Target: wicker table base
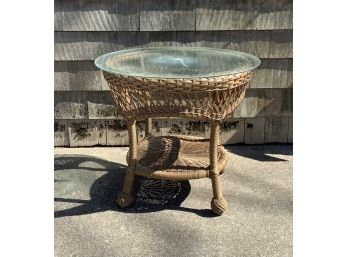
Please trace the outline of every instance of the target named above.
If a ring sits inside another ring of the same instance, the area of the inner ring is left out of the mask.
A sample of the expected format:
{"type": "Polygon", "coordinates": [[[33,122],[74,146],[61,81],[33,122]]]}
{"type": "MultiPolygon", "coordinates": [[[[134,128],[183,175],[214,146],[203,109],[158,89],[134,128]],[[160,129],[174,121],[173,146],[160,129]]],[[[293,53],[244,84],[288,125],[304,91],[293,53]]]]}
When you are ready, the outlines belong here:
{"type": "MultiPolygon", "coordinates": [[[[133,167],[128,169],[128,178],[137,175],[155,179],[174,180],[182,180],[197,179],[207,177],[213,179],[213,187],[215,194],[220,197],[212,199],[211,207],[215,214],[221,215],[227,208],[227,202],[222,196],[221,190],[218,178],[223,172],[227,162],[227,156],[226,152],[222,146],[218,145],[216,150],[217,156],[217,173],[213,174],[210,171],[210,140],[202,138],[185,136],[168,136],[156,137],[148,136],[138,144],[137,157],[138,159],[133,167]]],[[[129,206],[133,202],[133,197],[131,194],[133,179],[126,179],[123,191],[118,195],[117,202],[120,206],[125,207],[129,206]],[[128,191],[130,193],[124,193],[128,191]]],[[[129,166],[131,165],[130,156],[128,151],[127,160],[129,166]]]]}
{"type": "Polygon", "coordinates": [[[182,136],[165,136],[155,137],[151,136],[151,118],[146,121],[146,137],[138,143],[136,141],[136,132],[135,121],[128,124],[128,129],[130,141],[130,148],[127,157],[128,168],[122,190],[118,195],[116,200],[119,206],[124,207],[130,206],[134,200],[133,193],[133,186],[135,175],[151,178],[169,180],[184,180],[204,178],[206,177],[212,179],[213,195],[211,206],[212,210],[215,214],[220,215],[227,210],[227,203],[222,194],[220,176],[223,172],[227,162],[227,155],[225,150],[219,140],[219,123],[215,122],[211,123],[211,134],[210,139],[206,139],[198,137],[182,136]]]}
{"type": "Polygon", "coordinates": [[[223,196],[222,191],[220,174],[227,161],[219,139],[219,128],[222,119],[233,113],[244,97],[247,84],[253,72],[249,71],[237,74],[206,79],[202,78],[193,80],[173,79],[136,78],[102,72],[110,87],[113,98],[120,114],[125,117],[128,123],[129,143],[130,148],[128,156],[128,171],[126,175],[122,190],[117,197],[117,203],[122,207],[127,207],[133,202],[132,189],[135,175],[156,178],[178,180],[182,180],[206,177],[210,178],[212,182],[213,194],[211,205],[212,211],[219,216],[227,209],[227,203],[223,196]],[[136,120],[146,119],[146,136],[151,132],[151,117],[179,117],[192,119],[207,120],[211,126],[211,133],[208,141],[202,139],[178,137],[147,138],[138,145],[135,124],[136,120]]]}
{"type": "Polygon", "coordinates": [[[220,177],[227,162],[226,153],[219,140],[219,130],[221,121],[232,114],[244,97],[246,88],[252,76],[252,70],[260,64],[259,58],[243,53],[223,50],[196,48],[176,48],[170,47],[165,49],[161,48],[140,50],[136,49],[112,53],[99,57],[95,64],[103,70],[103,75],[110,88],[118,113],[127,120],[129,140],[129,152],[127,158],[128,166],[122,190],[117,197],[118,206],[127,207],[133,203],[133,184],[136,175],[157,179],[174,180],[187,180],[208,177],[212,180],[213,197],[211,204],[212,211],[219,216],[227,209],[227,202],[223,197],[220,177]],[[210,123],[210,139],[178,136],[151,137],[152,118],[175,117],[203,120],[210,123]],[[138,143],[135,124],[137,120],[146,120],[146,138],[138,143]],[[208,72],[209,76],[200,76],[208,72]]]}
{"type": "MultiPolygon", "coordinates": [[[[185,136],[168,136],[154,137],[148,136],[138,144],[138,149],[137,154],[138,158],[133,174],[155,179],[174,180],[182,180],[197,179],[206,177],[210,177],[209,172],[209,139],[185,136]]],[[[217,171],[219,175],[222,174],[227,162],[227,153],[221,145],[217,148],[218,166],[217,171]]]]}

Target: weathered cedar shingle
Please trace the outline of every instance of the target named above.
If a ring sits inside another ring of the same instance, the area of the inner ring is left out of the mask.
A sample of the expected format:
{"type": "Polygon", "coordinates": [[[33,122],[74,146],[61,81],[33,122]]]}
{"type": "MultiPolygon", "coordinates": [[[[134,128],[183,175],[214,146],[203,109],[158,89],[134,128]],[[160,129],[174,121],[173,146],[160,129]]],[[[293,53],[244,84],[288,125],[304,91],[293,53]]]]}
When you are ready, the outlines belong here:
{"type": "Polygon", "coordinates": [[[289,122],[288,117],[280,117],[268,116],[270,117],[266,117],[265,124],[265,143],[272,143],[276,142],[281,143],[287,143],[288,141],[289,122]]]}
{"type": "Polygon", "coordinates": [[[271,50],[272,54],[272,58],[288,58],[292,53],[292,38],[288,32],[260,31],[230,31],[228,32],[222,31],[204,32],[55,32],[55,60],[93,60],[100,55],[110,52],[127,48],[151,46],[178,45],[184,45],[214,47],[243,51],[257,56],[261,58],[268,58],[271,50]],[[270,46],[270,35],[276,34],[275,38],[270,46]],[[276,40],[280,38],[283,40],[276,40]]]}
{"type": "Polygon", "coordinates": [[[132,48],[146,45],[148,41],[148,33],[146,32],[141,33],[137,32],[55,32],[55,44],[54,48],[55,54],[55,60],[93,60],[103,54],[127,48],[132,48]]]}
{"type": "Polygon", "coordinates": [[[183,46],[181,45],[190,46],[202,46],[202,42],[203,34],[199,32],[183,32],[167,31],[165,32],[148,32],[149,34],[149,41],[148,46],[150,47],[165,46],[183,46]]]}
{"type": "Polygon", "coordinates": [[[288,135],[287,142],[289,143],[293,143],[293,117],[291,117],[293,116],[289,117],[289,126],[288,124],[289,128],[288,131],[288,135]]]}
{"type": "Polygon", "coordinates": [[[284,116],[292,116],[293,114],[293,89],[291,88],[287,89],[282,89],[281,94],[281,114],[284,116]]]}
{"type": "Polygon", "coordinates": [[[117,114],[116,108],[113,102],[112,98],[111,91],[88,91],[87,94],[88,116],[89,119],[106,119],[116,118],[117,114]]]}
{"type": "Polygon", "coordinates": [[[281,111],[281,89],[247,89],[245,97],[239,106],[234,113],[234,117],[256,117],[274,115],[280,115],[281,111]]]}
{"type": "Polygon", "coordinates": [[[292,29],[292,0],[268,0],[266,1],[252,0],[197,0],[196,5],[196,30],[262,30],[285,29],[292,29]]]}
{"type": "Polygon", "coordinates": [[[195,12],[194,8],[195,4],[195,1],[179,0],[147,0],[145,1],[140,1],[140,30],[143,31],[191,31],[195,30],[195,12]]]}
{"type": "Polygon", "coordinates": [[[65,120],[55,120],[54,123],[54,146],[69,146],[69,139],[68,126],[68,122],[65,120]]]}
{"type": "Polygon", "coordinates": [[[292,29],[292,0],[270,0],[266,1],[252,0],[198,0],[194,1],[178,0],[148,0],[144,1],[136,0],[96,0],[92,1],[84,0],[77,1],[61,0],[57,0],[55,3],[54,27],[56,31],[139,31],[164,31],[207,30],[262,30],[285,29],[292,29]]]}
{"type": "Polygon", "coordinates": [[[102,78],[102,74],[100,70],[95,66],[93,61],[55,61],[54,68],[55,71],[54,76],[54,89],[57,91],[62,91],[66,90],[69,91],[84,90],[88,91],[93,90],[101,90],[107,86],[106,81],[102,78]]]}
{"type": "Polygon", "coordinates": [[[269,49],[270,31],[204,31],[203,36],[202,46],[229,49],[246,52],[257,56],[261,58],[267,58],[269,55],[269,49]]]}
{"type": "Polygon", "coordinates": [[[244,136],[245,132],[244,123],[244,119],[242,118],[237,118],[239,119],[233,118],[228,118],[223,121],[220,126],[220,140],[222,144],[227,144],[244,143],[244,136]]]}
{"type": "Polygon", "coordinates": [[[116,120],[112,120],[106,121],[107,135],[107,145],[109,146],[113,146],[128,145],[129,143],[127,127],[127,122],[123,119],[114,119],[116,120]]]}
{"type": "Polygon", "coordinates": [[[54,18],[56,31],[135,31],[139,30],[139,8],[138,0],[92,0],[94,1],[84,0],[75,1],[67,0],[55,0],[55,11],[54,18]]]}
{"type": "Polygon", "coordinates": [[[261,65],[254,71],[254,75],[250,82],[250,88],[287,88],[292,87],[293,83],[292,82],[292,59],[261,59],[261,65]]]}
{"type": "Polygon", "coordinates": [[[291,30],[280,30],[278,31],[271,31],[270,34],[270,49],[269,58],[292,58],[293,42],[293,31],[291,30]]]}
{"type": "Polygon", "coordinates": [[[105,121],[101,120],[81,120],[77,121],[68,121],[69,129],[69,137],[70,147],[89,146],[106,145],[106,128],[105,121]]]}
{"type": "Polygon", "coordinates": [[[264,143],[265,125],[265,117],[255,117],[253,118],[245,118],[245,141],[243,141],[247,144],[262,144],[264,143]]]}
{"type": "Polygon", "coordinates": [[[54,119],[86,119],[87,117],[86,91],[54,91],[54,119]]]}

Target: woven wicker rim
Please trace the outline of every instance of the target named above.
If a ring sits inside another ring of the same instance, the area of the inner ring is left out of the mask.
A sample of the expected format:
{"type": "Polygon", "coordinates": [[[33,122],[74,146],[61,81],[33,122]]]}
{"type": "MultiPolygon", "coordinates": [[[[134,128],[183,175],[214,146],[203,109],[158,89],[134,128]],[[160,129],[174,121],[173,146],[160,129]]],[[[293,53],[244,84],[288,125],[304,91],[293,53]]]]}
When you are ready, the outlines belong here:
{"type": "Polygon", "coordinates": [[[206,78],[186,79],[178,78],[172,79],[156,78],[138,77],[119,75],[114,74],[103,71],[104,77],[111,85],[109,84],[112,88],[112,81],[118,80],[117,86],[127,88],[135,88],[144,90],[159,91],[163,92],[169,89],[169,91],[174,91],[178,92],[183,91],[206,92],[211,91],[231,89],[246,83],[251,79],[252,73],[251,71],[235,74],[230,75],[213,77],[206,78]]]}

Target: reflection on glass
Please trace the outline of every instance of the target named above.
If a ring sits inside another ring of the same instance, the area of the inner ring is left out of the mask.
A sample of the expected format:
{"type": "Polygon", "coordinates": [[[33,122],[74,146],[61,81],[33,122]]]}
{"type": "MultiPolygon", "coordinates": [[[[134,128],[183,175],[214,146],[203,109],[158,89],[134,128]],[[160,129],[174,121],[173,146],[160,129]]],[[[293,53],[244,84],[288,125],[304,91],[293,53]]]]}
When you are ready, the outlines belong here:
{"type": "Polygon", "coordinates": [[[126,75],[146,77],[181,78],[208,77],[235,74],[254,69],[260,64],[260,60],[256,57],[249,54],[230,50],[209,48],[179,47],[161,47],[159,48],[140,48],[114,52],[98,57],[95,62],[96,66],[102,70],[112,73],[126,75]]]}

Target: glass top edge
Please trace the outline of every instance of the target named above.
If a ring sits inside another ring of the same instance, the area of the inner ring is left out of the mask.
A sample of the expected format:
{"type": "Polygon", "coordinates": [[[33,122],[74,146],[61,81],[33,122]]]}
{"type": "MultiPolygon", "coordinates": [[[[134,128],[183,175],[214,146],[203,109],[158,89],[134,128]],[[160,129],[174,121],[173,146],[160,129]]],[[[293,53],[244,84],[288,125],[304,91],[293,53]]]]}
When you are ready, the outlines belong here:
{"type": "Polygon", "coordinates": [[[97,68],[101,70],[112,74],[125,76],[136,77],[148,78],[169,79],[187,79],[204,78],[224,76],[239,74],[245,72],[251,71],[257,68],[261,64],[261,60],[257,56],[244,52],[234,50],[230,49],[217,48],[207,47],[199,47],[177,46],[164,46],[160,47],[144,47],[132,48],[110,52],[97,57],[94,62],[97,68]],[[141,51],[152,51],[154,50],[201,50],[221,52],[235,53],[246,58],[251,61],[253,65],[249,69],[245,69],[241,71],[233,72],[235,71],[228,71],[216,72],[212,74],[190,75],[192,74],[182,74],[179,76],[175,76],[167,74],[162,76],[159,74],[154,75],[148,74],[138,74],[130,72],[118,72],[114,70],[103,66],[100,62],[105,58],[112,55],[117,56],[122,56],[122,54],[131,53],[141,53],[141,51]]]}

